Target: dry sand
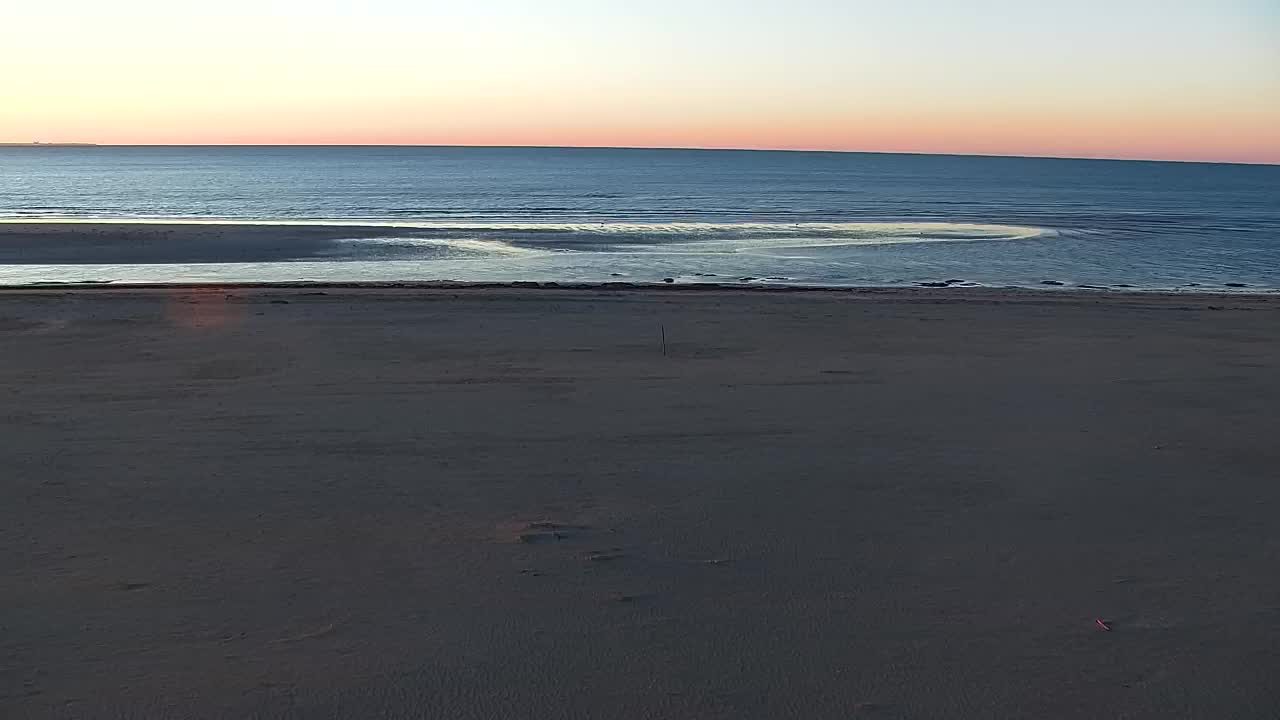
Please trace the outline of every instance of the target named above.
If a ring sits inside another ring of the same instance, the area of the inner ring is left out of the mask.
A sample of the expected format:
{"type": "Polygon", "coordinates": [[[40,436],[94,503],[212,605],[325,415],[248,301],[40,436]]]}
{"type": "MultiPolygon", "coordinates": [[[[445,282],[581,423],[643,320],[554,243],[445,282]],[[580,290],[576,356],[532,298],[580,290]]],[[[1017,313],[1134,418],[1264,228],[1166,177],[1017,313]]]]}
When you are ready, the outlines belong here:
{"type": "Polygon", "coordinates": [[[0,707],[2,717],[246,718],[1277,718],[1280,696],[1280,298],[961,291],[768,292],[469,289],[222,289],[2,291],[0,298],[0,707]]]}

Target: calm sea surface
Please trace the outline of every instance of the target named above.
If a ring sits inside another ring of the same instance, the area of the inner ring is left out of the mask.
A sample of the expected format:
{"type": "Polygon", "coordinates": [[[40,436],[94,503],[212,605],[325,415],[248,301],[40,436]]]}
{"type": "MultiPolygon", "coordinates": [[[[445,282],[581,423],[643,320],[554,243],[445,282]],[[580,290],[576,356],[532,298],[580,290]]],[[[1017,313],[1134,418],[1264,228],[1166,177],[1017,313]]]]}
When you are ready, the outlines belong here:
{"type": "Polygon", "coordinates": [[[130,254],[127,262],[46,262],[39,254],[8,256],[0,267],[0,284],[54,281],[429,280],[658,280],[849,285],[893,285],[956,280],[991,285],[1128,285],[1141,288],[1221,289],[1231,282],[1255,289],[1280,289],[1280,166],[831,153],[593,149],[293,147],[100,147],[0,147],[0,220],[220,221],[374,226],[378,229],[299,246],[295,256],[262,258],[242,245],[229,246],[226,255],[182,264],[130,254]]]}

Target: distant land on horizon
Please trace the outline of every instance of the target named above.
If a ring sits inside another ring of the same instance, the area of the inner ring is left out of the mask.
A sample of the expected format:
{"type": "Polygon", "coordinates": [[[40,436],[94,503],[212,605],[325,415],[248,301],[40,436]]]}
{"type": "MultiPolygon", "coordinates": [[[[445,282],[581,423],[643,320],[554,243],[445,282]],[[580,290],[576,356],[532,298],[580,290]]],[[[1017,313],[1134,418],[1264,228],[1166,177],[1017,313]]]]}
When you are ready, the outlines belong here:
{"type": "Polygon", "coordinates": [[[505,150],[510,149],[550,150],[690,150],[716,152],[824,152],[843,155],[915,155],[933,158],[1001,158],[1039,160],[1085,160],[1118,161],[1122,163],[1171,163],[1201,165],[1260,165],[1264,167],[1280,167],[1280,163],[1266,160],[1190,160],[1163,158],[1125,158],[1121,156],[1089,155],[1034,155],[1000,154],[996,152],[927,152],[908,150],[839,150],[804,147],[714,147],[638,145],[453,145],[429,142],[413,143],[340,143],[336,142],[314,143],[270,142],[228,143],[223,142],[183,143],[45,142],[0,142],[0,147],[475,147],[479,149],[505,150]]]}
{"type": "Polygon", "coordinates": [[[28,142],[24,143],[0,143],[0,147],[99,147],[99,145],[94,143],[81,143],[77,142],[67,143],[53,142],[55,143],[43,142],[28,142]]]}

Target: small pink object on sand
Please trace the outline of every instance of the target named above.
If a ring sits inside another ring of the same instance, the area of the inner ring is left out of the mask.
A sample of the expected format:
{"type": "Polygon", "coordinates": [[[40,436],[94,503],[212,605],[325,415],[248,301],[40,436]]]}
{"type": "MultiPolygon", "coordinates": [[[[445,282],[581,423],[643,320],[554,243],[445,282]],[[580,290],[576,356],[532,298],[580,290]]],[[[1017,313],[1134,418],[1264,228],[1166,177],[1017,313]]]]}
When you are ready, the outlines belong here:
{"type": "Polygon", "coordinates": [[[1111,632],[1112,628],[1110,624],[1100,618],[1096,618],[1095,621],[1098,627],[1105,631],[1111,632]]]}

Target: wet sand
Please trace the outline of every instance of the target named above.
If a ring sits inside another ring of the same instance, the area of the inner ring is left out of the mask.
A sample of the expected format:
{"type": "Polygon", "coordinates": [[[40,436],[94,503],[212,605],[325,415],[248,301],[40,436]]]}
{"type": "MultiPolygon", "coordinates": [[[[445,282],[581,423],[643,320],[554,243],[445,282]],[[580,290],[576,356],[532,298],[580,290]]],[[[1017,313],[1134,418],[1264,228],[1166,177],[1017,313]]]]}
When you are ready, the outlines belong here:
{"type": "Polygon", "coordinates": [[[1280,704],[1280,296],[1134,295],[944,289],[829,292],[332,287],[0,290],[0,715],[6,717],[855,718],[1275,718],[1280,704]]]}
{"type": "Polygon", "coordinates": [[[0,265],[87,264],[146,264],[248,262],[273,262],[341,256],[344,252],[342,246],[334,242],[342,239],[416,235],[427,232],[421,229],[327,225],[131,222],[7,222],[0,222],[0,265]]]}

